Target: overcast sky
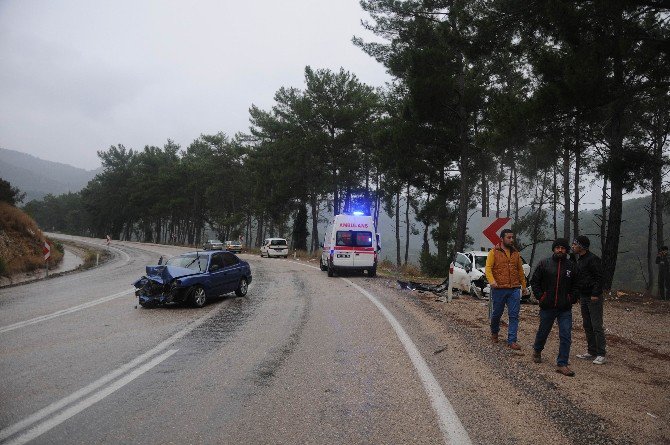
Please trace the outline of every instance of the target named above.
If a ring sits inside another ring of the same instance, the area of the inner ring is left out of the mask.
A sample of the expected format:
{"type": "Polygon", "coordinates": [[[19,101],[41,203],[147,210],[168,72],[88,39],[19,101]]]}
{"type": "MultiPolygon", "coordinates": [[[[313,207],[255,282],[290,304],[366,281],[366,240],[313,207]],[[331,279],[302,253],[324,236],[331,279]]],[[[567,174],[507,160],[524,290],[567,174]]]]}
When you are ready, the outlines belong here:
{"type": "Polygon", "coordinates": [[[0,0],[0,147],[91,170],[101,165],[96,153],[118,143],[137,150],[149,145],[163,146],[170,138],[185,148],[201,134],[246,132],[248,128],[248,109],[252,103],[266,109],[272,106],[274,93],[282,86],[304,87],[304,67],[339,69],[343,67],[370,85],[380,86],[390,79],[382,66],[350,42],[353,35],[374,39],[359,23],[366,16],[356,0],[212,0],[178,1],[0,0]]]}

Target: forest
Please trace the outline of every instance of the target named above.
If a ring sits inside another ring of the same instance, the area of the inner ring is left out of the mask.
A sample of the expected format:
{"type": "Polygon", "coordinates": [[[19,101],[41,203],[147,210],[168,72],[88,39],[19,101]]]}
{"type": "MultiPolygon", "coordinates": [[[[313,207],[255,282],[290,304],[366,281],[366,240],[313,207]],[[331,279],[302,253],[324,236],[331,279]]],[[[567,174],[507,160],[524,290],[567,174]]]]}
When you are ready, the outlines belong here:
{"type": "Polygon", "coordinates": [[[296,250],[317,251],[320,243],[319,222],[341,212],[362,208],[376,216],[385,211],[395,220],[395,255],[397,264],[406,263],[410,231],[423,234],[421,269],[442,276],[454,254],[473,242],[467,235],[468,216],[475,211],[484,216],[510,216],[526,258],[536,257],[538,242],[581,234],[579,214],[586,190],[597,187],[600,198],[596,241],[603,258],[606,288],[610,289],[620,250],[623,196],[633,191],[649,193],[652,203],[636,216],[646,232],[648,291],[653,285],[653,262],[656,250],[665,243],[663,214],[668,202],[668,134],[670,130],[669,4],[663,0],[631,1],[394,0],[362,0],[363,26],[377,37],[373,42],[354,36],[351,42],[385,67],[394,80],[383,86],[365,85],[351,71],[304,67],[304,85],[278,88],[271,109],[249,106],[249,128],[234,135],[204,134],[184,148],[169,140],[162,147],[126,148],[122,143],[98,152],[104,169],[82,191],[29,202],[24,208],[43,228],[88,236],[200,245],[207,228],[226,239],[242,237],[248,245],[257,245],[266,236],[288,236],[296,250]]]}

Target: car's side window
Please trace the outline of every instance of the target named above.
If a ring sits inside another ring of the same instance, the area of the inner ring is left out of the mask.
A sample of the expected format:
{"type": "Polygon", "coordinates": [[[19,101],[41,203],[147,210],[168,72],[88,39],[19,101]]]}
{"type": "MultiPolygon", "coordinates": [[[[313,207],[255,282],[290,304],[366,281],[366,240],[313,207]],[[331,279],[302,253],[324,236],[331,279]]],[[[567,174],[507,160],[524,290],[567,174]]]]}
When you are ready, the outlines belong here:
{"type": "Polygon", "coordinates": [[[463,254],[459,253],[456,258],[456,263],[459,267],[464,268],[465,268],[471,264],[470,260],[463,254]]]}
{"type": "Polygon", "coordinates": [[[210,270],[215,270],[220,269],[224,267],[224,262],[223,255],[221,254],[213,254],[211,259],[210,266],[210,270]]]}
{"type": "Polygon", "coordinates": [[[230,253],[222,253],[223,257],[224,267],[228,267],[237,264],[239,261],[237,257],[230,253]]]}

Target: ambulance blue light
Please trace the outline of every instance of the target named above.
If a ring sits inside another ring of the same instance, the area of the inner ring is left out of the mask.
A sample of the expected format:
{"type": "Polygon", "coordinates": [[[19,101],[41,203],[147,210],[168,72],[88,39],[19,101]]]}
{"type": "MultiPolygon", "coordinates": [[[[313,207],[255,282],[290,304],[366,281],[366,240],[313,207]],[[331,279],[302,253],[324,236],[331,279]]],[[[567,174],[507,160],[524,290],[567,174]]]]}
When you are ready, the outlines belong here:
{"type": "Polygon", "coordinates": [[[354,210],[353,215],[357,216],[361,216],[364,215],[364,212],[360,211],[355,211],[354,210]]]}

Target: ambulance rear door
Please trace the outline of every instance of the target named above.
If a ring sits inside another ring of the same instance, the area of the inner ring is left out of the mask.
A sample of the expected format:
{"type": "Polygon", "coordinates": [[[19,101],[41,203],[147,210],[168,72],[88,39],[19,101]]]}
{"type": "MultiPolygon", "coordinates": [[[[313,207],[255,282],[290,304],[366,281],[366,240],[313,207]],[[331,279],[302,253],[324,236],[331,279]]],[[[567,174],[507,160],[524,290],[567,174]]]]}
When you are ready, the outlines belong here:
{"type": "Polygon", "coordinates": [[[375,252],[375,248],[373,240],[373,232],[364,230],[360,231],[353,231],[354,244],[353,263],[353,267],[372,267],[374,264],[375,252]]]}
{"type": "Polygon", "coordinates": [[[353,267],[354,263],[354,232],[350,230],[338,230],[335,234],[335,243],[331,248],[333,252],[333,265],[336,267],[353,267]]]}

